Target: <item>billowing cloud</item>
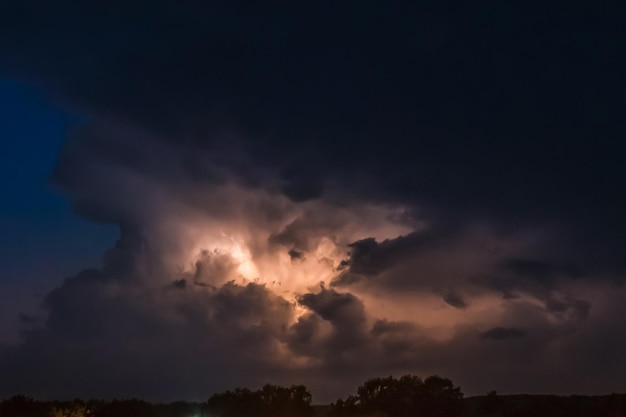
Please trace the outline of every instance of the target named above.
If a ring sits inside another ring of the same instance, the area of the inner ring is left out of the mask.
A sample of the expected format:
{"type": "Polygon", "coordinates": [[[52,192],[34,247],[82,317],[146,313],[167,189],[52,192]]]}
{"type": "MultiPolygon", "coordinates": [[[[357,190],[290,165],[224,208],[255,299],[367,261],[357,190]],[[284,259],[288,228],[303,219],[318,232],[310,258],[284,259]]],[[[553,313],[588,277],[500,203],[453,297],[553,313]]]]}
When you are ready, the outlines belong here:
{"type": "MultiPolygon", "coordinates": [[[[45,322],[25,321],[24,342],[4,351],[0,359],[3,393],[22,391],[42,396],[142,396],[150,398],[202,398],[212,391],[235,385],[255,385],[266,381],[307,383],[322,400],[330,400],[366,377],[388,373],[437,372],[456,377],[476,391],[496,386],[516,390],[523,386],[494,367],[498,366],[514,374],[518,360],[541,369],[552,356],[555,343],[572,348],[591,320],[607,323],[608,316],[594,314],[596,303],[603,303],[604,290],[588,292],[596,280],[545,260],[532,261],[537,246],[547,239],[542,230],[500,234],[485,222],[445,228],[417,206],[324,195],[308,201],[293,201],[280,187],[280,174],[258,163],[259,185],[241,178],[226,159],[214,163],[224,174],[220,180],[195,181],[178,163],[189,150],[128,128],[93,122],[86,133],[77,133],[63,152],[55,177],[86,217],[120,224],[121,238],[105,255],[103,268],[82,271],[45,296],[45,322]],[[121,140],[138,150],[130,163],[98,145],[108,133],[112,144],[121,140]],[[477,365],[488,359],[494,368],[487,381],[472,381],[477,365]],[[486,340],[514,342],[491,345],[486,340]]],[[[195,152],[193,158],[210,160],[216,154],[195,152]]],[[[253,155],[235,154],[254,163],[253,155]]],[[[609,289],[611,280],[600,281],[609,289]]]]}
{"type": "MultiPolygon", "coordinates": [[[[12,2],[0,16],[0,73],[43,86],[55,102],[90,115],[83,125],[70,130],[52,179],[85,220],[120,226],[120,240],[103,256],[103,265],[71,276],[46,295],[40,313],[23,312],[23,342],[0,352],[0,396],[18,392],[47,397],[140,396],[148,399],[205,398],[210,392],[238,385],[303,383],[311,387],[317,401],[329,401],[350,391],[365,377],[412,372],[447,375],[469,392],[590,392],[623,390],[623,365],[615,364],[626,344],[618,335],[623,324],[624,168],[614,143],[618,101],[608,84],[620,81],[598,56],[605,32],[579,43],[548,30],[552,42],[539,41],[546,27],[525,24],[524,13],[491,10],[470,20],[465,13],[424,6],[422,11],[370,5],[357,14],[346,2],[331,13],[314,4],[309,11],[289,3],[277,10],[262,6],[116,2],[94,9],[61,0],[53,8],[37,0],[12,2]],[[565,41],[580,65],[579,73],[556,59],[565,41]]],[[[590,32],[576,25],[576,33],[590,32]]]]}

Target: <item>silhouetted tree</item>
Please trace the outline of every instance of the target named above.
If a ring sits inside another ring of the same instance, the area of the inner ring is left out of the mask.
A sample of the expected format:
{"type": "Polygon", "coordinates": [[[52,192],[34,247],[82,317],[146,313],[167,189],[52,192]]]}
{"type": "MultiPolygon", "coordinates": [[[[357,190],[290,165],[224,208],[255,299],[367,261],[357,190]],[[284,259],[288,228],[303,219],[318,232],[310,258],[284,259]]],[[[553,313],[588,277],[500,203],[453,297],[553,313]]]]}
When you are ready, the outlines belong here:
{"type": "Polygon", "coordinates": [[[248,416],[271,417],[312,417],[313,410],[311,403],[311,393],[303,386],[292,386],[288,388],[268,384],[256,391],[241,388],[212,395],[207,403],[210,413],[222,417],[241,417],[248,416]]]}
{"type": "Polygon", "coordinates": [[[262,403],[259,395],[246,388],[236,388],[236,389],[212,395],[209,399],[207,405],[211,415],[215,415],[223,417],[235,417],[247,415],[251,415],[262,407],[262,403]]]}
{"type": "Polygon", "coordinates": [[[334,403],[331,404],[331,408],[330,412],[331,416],[337,416],[335,417],[346,416],[358,416],[361,411],[360,405],[356,396],[349,396],[345,400],[339,399],[334,403]]]}
{"type": "Polygon", "coordinates": [[[0,403],[0,417],[49,417],[52,405],[50,403],[46,403],[33,400],[32,398],[21,395],[17,395],[5,400],[0,403]]]}
{"type": "Polygon", "coordinates": [[[102,404],[98,409],[93,411],[93,417],[156,417],[156,411],[152,405],[143,401],[135,399],[128,400],[115,400],[109,403],[102,404]]]}
{"type": "Polygon", "coordinates": [[[463,395],[459,387],[454,386],[451,380],[437,376],[430,376],[424,381],[423,388],[416,398],[416,405],[420,413],[418,415],[428,417],[454,417],[462,414],[463,406],[463,395]]]}
{"type": "Polygon", "coordinates": [[[486,417],[497,417],[502,415],[503,407],[502,400],[498,396],[496,391],[490,391],[484,399],[482,403],[479,408],[480,414],[486,417]]]}
{"type": "Polygon", "coordinates": [[[87,417],[91,416],[90,409],[85,405],[81,403],[76,403],[72,405],[64,407],[53,407],[51,413],[51,417],[87,417]]]}
{"type": "Polygon", "coordinates": [[[391,377],[370,379],[357,389],[357,397],[348,397],[347,401],[340,400],[333,404],[333,415],[338,416],[383,415],[390,417],[453,417],[461,415],[463,410],[463,395],[458,387],[454,386],[451,380],[435,376],[429,377],[425,380],[413,375],[405,375],[398,379],[391,377]]]}
{"type": "Polygon", "coordinates": [[[203,416],[202,404],[196,403],[191,403],[180,401],[176,401],[176,402],[156,404],[152,406],[155,410],[157,417],[199,417],[203,416]]]}

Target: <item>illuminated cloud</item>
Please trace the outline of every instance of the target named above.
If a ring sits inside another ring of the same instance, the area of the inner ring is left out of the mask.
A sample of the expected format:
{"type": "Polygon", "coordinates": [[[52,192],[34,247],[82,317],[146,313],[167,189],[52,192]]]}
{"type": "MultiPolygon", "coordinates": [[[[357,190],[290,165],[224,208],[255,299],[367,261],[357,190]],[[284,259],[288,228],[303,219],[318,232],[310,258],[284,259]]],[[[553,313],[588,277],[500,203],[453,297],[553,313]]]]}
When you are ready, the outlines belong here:
{"type": "MultiPolygon", "coordinates": [[[[479,391],[497,385],[514,390],[521,386],[514,379],[493,370],[487,381],[473,381],[477,364],[486,359],[512,372],[518,359],[544,366],[553,343],[574,343],[577,334],[592,318],[597,296],[586,291],[590,282],[567,267],[532,259],[534,249],[548,238],[541,231],[499,234],[487,223],[443,228],[435,218],[420,214],[419,207],[325,195],[306,201],[295,201],[281,191],[279,174],[258,165],[264,186],[250,184],[227,171],[234,168],[222,159],[224,179],[196,182],[177,164],[189,150],[119,125],[94,125],[67,145],[55,177],[76,203],[78,211],[95,220],[117,222],[121,227],[121,239],[106,255],[103,268],[83,271],[46,296],[44,307],[47,318],[44,324],[30,323],[22,344],[5,351],[0,362],[3,392],[22,391],[45,396],[84,395],[203,398],[208,392],[234,385],[258,385],[265,381],[308,384],[324,402],[349,389],[361,379],[378,374],[409,372],[444,372],[479,391]],[[110,134],[109,142],[127,142],[127,147],[150,148],[152,152],[136,152],[131,162],[98,146],[110,134]],[[513,342],[492,347],[486,340],[513,342]]],[[[220,154],[219,144],[213,153],[194,153],[194,158],[209,160],[220,154]]],[[[254,158],[243,153],[236,158],[254,158]]]]}
{"type": "Polygon", "coordinates": [[[516,12],[478,12],[472,20],[464,11],[367,9],[357,14],[343,2],[333,13],[314,5],[305,13],[292,4],[278,10],[250,5],[255,11],[193,3],[110,2],[97,11],[62,1],[53,10],[36,0],[14,3],[0,18],[1,40],[0,72],[6,76],[38,80],[61,105],[89,112],[89,121],[70,130],[52,179],[84,220],[120,226],[120,239],[104,256],[103,266],[76,273],[46,295],[41,313],[23,312],[23,342],[0,353],[0,396],[20,392],[43,397],[140,396],[149,399],[204,399],[214,390],[266,382],[309,385],[318,401],[328,401],[350,392],[363,378],[408,372],[449,376],[467,392],[590,392],[623,390],[623,324],[624,241],[623,154],[607,138],[616,137],[611,121],[621,121],[620,100],[586,100],[595,79],[611,79],[591,39],[578,42],[550,30],[555,45],[564,42],[583,56],[579,78],[570,80],[571,64],[551,60],[562,54],[559,47],[534,58],[513,51],[541,50],[546,42],[526,48],[547,29],[530,25],[516,12]],[[577,103],[594,102],[583,118],[577,103]],[[536,69],[553,68],[545,77],[532,73],[536,69]],[[501,37],[498,28],[514,28],[501,37]]]}

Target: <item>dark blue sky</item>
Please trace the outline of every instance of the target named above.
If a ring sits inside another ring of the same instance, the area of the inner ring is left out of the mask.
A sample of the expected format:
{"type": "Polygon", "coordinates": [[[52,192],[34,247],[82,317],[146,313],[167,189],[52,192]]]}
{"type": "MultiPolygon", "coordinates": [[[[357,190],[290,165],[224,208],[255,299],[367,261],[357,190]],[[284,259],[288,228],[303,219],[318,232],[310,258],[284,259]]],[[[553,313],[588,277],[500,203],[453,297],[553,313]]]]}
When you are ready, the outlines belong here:
{"type": "Polygon", "coordinates": [[[6,80],[0,80],[0,138],[2,146],[0,169],[0,189],[3,196],[0,208],[0,228],[2,235],[0,242],[0,262],[3,266],[0,278],[0,291],[3,295],[3,301],[0,305],[0,328],[9,329],[0,333],[0,344],[14,339],[18,312],[31,314],[40,300],[35,294],[43,294],[58,284],[61,279],[75,273],[78,269],[91,265],[98,265],[103,251],[115,238],[116,230],[112,227],[107,227],[86,223],[73,214],[68,202],[50,183],[49,176],[54,166],[67,129],[72,125],[81,123],[81,115],[61,111],[46,101],[35,89],[6,80]]]}

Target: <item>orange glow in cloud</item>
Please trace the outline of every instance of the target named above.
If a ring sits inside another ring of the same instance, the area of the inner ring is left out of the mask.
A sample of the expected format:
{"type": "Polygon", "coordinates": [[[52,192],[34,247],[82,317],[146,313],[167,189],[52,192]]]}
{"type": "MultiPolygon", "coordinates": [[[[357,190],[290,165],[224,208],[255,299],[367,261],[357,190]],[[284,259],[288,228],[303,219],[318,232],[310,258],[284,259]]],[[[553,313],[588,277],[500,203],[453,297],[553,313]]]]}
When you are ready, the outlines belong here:
{"type": "MultiPolygon", "coordinates": [[[[427,229],[427,224],[402,220],[403,208],[362,204],[338,207],[324,201],[316,200],[303,203],[294,203],[284,197],[258,190],[247,190],[230,186],[212,189],[213,200],[220,203],[216,210],[210,205],[192,210],[185,206],[183,211],[170,210],[172,216],[163,233],[176,238],[178,255],[173,256],[173,263],[185,277],[200,285],[191,287],[203,292],[206,287],[218,287],[230,281],[240,284],[255,283],[264,286],[293,305],[294,320],[307,313],[308,309],[297,304],[298,295],[319,291],[321,283],[327,286],[341,273],[337,268],[349,255],[350,244],[361,239],[374,238],[379,242],[427,229]],[[221,212],[218,207],[236,208],[221,212]]],[[[425,330],[429,337],[439,340],[451,339],[457,329],[479,322],[486,326],[498,323],[507,313],[500,293],[476,288],[466,282],[461,290],[468,296],[469,308],[455,308],[445,303],[441,291],[427,286],[419,290],[392,293],[357,282],[348,290],[364,303],[370,324],[379,319],[409,322],[425,330]]],[[[517,239],[510,242],[495,238],[489,229],[475,228],[462,240],[448,244],[445,249],[432,249],[424,256],[408,259],[381,274],[375,280],[393,279],[393,274],[409,277],[415,281],[437,277],[433,285],[455,285],[459,272],[488,269],[490,264],[500,255],[498,251],[484,251],[483,246],[487,243],[495,247],[502,245],[514,253],[532,242],[532,238],[517,239]]],[[[530,300],[523,296],[518,302],[541,304],[541,300],[530,300]]]]}
{"type": "Polygon", "coordinates": [[[279,294],[296,294],[306,292],[322,283],[329,283],[337,274],[337,267],[348,255],[350,243],[364,238],[373,237],[379,240],[391,239],[415,230],[415,225],[397,220],[403,209],[369,205],[346,207],[335,207],[325,202],[317,201],[296,204],[283,197],[259,192],[224,187],[213,192],[223,206],[244,207],[235,212],[205,215],[201,212],[183,213],[172,226],[173,231],[165,232],[175,236],[183,243],[179,251],[178,265],[185,271],[192,273],[201,254],[215,257],[227,256],[235,267],[223,274],[215,284],[230,280],[254,282],[266,285],[279,294]],[[264,212],[279,212],[280,216],[268,218],[264,212]],[[254,210],[262,205],[264,211],[254,210]]]}

